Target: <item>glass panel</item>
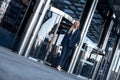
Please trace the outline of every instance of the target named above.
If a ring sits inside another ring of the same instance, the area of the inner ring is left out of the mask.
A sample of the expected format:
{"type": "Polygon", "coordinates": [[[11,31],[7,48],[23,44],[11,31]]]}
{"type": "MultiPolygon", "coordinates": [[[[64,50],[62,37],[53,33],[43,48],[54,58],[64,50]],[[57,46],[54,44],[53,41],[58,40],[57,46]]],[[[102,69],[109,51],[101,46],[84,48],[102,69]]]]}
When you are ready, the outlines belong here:
{"type": "Polygon", "coordinates": [[[100,54],[100,52],[97,48],[96,49],[94,45],[94,47],[90,45],[92,44],[88,43],[84,43],[82,49],[80,53],[79,58],[76,65],[74,72],[75,74],[84,76],[85,77],[92,78],[94,71],[96,67],[96,65],[99,61],[100,63],[100,61],[102,58],[102,56],[98,54],[100,54]]]}
{"type": "Polygon", "coordinates": [[[112,68],[110,79],[113,80],[118,80],[118,78],[120,74],[120,46],[119,49],[117,52],[116,58],[114,62],[113,69],[112,68]]]}
{"type": "Polygon", "coordinates": [[[58,29],[59,25],[58,24],[60,20],[60,16],[56,14],[49,11],[48,11],[44,19],[43,23],[36,39],[36,41],[35,41],[33,46],[31,50],[30,56],[33,57],[37,59],[44,60],[45,57],[47,53],[51,51],[51,48],[55,42],[55,41],[57,37],[56,32],[58,29]]]}
{"type": "Polygon", "coordinates": [[[0,0],[0,24],[4,16],[9,4],[11,0],[0,0]]]}
{"type": "Polygon", "coordinates": [[[97,46],[99,42],[98,43],[100,36],[100,35],[102,31],[102,30],[104,27],[103,22],[104,24],[104,20],[99,13],[97,9],[96,9],[91,22],[89,29],[87,33],[87,35],[84,41],[83,41],[84,43],[80,52],[78,60],[75,68],[74,71],[75,74],[85,76],[83,77],[91,78],[95,75],[93,75],[95,71],[95,69],[99,66],[97,65],[101,62],[103,55],[100,55],[103,53],[97,46]]]}
{"type": "MultiPolygon", "coordinates": [[[[61,52],[62,46],[60,45],[63,38],[65,34],[71,26],[70,26],[72,23],[66,19],[64,18],[61,19],[61,16],[57,15],[60,13],[57,14],[50,11],[48,11],[44,19],[44,21],[42,25],[38,35],[36,39],[36,41],[35,41],[30,53],[29,58],[34,59],[34,58],[38,60],[42,61],[44,60],[46,64],[51,65],[53,67],[57,67],[57,66],[61,52]]],[[[68,69],[68,65],[64,65],[64,68],[62,69],[66,70],[68,69]]],[[[69,62],[68,63],[69,65],[69,62]]]]}
{"type": "MultiPolygon", "coordinates": [[[[0,45],[5,47],[11,49],[13,45],[12,45],[14,41],[15,37],[16,38],[16,42],[14,47],[15,47],[14,51],[15,50],[18,48],[18,44],[20,40],[21,35],[16,35],[18,32],[20,28],[20,25],[22,21],[23,17],[24,16],[26,11],[28,7],[29,6],[25,4],[18,0],[1,0],[0,3],[1,7],[0,5],[0,45]],[[4,14],[3,12],[4,10],[4,14]]],[[[26,0],[27,2],[25,3],[29,4],[30,0],[26,0]]],[[[25,25],[24,28],[21,29],[25,29],[25,25]]]]}
{"type": "Polygon", "coordinates": [[[87,0],[52,0],[52,2],[53,6],[63,11],[68,14],[75,19],[79,20],[81,17],[84,10],[83,10],[87,0]],[[57,3],[57,4],[56,5],[56,3],[57,3]]]}
{"type": "Polygon", "coordinates": [[[115,46],[117,41],[117,36],[115,32],[114,33],[114,28],[113,28],[109,38],[107,44],[105,51],[105,55],[104,58],[103,58],[101,63],[99,73],[101,74],[98,74],[97,79],[104,80],[106,79],[108,73],[111,63],[112,59],[114,55],[115,46]],[[102,72],[101,73],[101,71],[102,71],[102,72]]]}
{"type": "Polygon", "coordinates": [[[103,28],[104,28],[104,24],[103,26],[104,22],[104,20],[98,12],[97,9],[94,14],[93,18],[91,22],[90,27],[88,31],[86,40],[90,41],[95,44],[97,45],[99,40],[100,36],[101,33],[103,28]],[[91,40],[88,40],[89,39],[91,40]]]}

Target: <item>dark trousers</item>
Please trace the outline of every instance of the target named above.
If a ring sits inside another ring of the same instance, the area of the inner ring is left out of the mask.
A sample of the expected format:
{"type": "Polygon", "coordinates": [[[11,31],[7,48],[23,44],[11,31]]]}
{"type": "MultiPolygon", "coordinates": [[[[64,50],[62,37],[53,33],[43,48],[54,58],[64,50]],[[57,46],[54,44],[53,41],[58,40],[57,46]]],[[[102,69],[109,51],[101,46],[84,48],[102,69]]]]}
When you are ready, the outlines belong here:
{"type": "Polygon", "coordinates": [[[71,48],[66,45],[67,46],[63,46],[60,58],[59,63],[60,66],[63,67],[64,67],[65,62],[67,65],[66,61],[68,60],[72,53],[73,49],[74,48],[71,48]]]}

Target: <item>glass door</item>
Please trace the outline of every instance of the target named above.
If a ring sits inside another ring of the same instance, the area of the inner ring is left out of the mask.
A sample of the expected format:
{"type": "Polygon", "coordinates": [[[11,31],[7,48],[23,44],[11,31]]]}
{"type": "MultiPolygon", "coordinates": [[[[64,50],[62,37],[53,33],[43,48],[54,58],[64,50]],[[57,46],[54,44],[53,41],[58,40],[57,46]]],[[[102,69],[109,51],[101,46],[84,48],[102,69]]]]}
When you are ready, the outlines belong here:
{"type": "Polygon", "coordinates": [[[54,43],[56,31],[57,31],[59,27],[59,23],[61,20],[61,16],[60,16],[57,14],[50,11],[48,11],[44,19],[43,23],[39,32],[32,48],[33,48],[31,51],[30,55],[34,57],[34,58],[38,58],[43,60],[48,52],[49,51],[51,51],[52,43],[54,43]]]}
{"type": "Polygon", "coordinates": [[[55,8],[51,6],[50,11],[49,9],[45,16],[41,27],[38,34],[33,46],[32,47],[32,48],[30,52],[29,58],[34,59],[36,59],[38,61],[44,61],[45,63],[54,67],[57,65],[59,58],[61,52],[62,46],[60,46],[62,40],[64,36],[64,35],[71,26],[74,21],[75,21],[72,17],[56,8],[55,8]]]}
{"type": "Polygon", "coordinates": [[[102,56],[101,54],[100,56],[101,52],[98,48],[91,45],[87,43],[84,43],[80,52],[79,59],[78,60],[75,68],[74,71],[75,74],[80,75],[86,77],[90,79],[92,79],[92,77],[93,77],[95,73],[94,73],[96,69],[97,67],[98,69],[98,65],[102,58],[102,56]]]}

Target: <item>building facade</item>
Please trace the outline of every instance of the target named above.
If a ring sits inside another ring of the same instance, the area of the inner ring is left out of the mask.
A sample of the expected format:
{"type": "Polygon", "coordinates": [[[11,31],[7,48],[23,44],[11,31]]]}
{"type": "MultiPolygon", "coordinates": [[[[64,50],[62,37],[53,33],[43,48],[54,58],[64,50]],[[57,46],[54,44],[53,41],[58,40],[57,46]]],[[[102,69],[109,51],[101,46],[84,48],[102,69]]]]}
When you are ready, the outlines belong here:
{"type": "Polygon", "coordinates": [[[80,42],[79,46],[73,51],[73,55],[70,56],[69,64],[68,64],[64,66],[64,70],[69,73],[74,74],[79,76],[83,76],[89,79],[96,80],[119,80],[120,78],[120,28],[119,17],[117,11],[112,8],[114,8],[112,4],[112,3],[116,1],[110,2],[109,0],[103,1],[105,0],[1,0],[0,3],[0,8],[1,12],[0,17],[0,46],[7,48],[15,52],[19,55],[24,56],[27,58],[34,58],[41,61],[42,60],[46,64],[52,65],[56,65],[58,58],[60,52],[61,54],[61,46],[59,46],[63,38],[65,33],[70,27],[74,22],[75,20],[79,20],[80,22],[80,26],[79,30],[81,31],[81,35],[80,42]],[[4,8],[3,10],[3,6],[5,6],[4,8]],[[111,77],[112,74],[112,79],[111,77]]]}

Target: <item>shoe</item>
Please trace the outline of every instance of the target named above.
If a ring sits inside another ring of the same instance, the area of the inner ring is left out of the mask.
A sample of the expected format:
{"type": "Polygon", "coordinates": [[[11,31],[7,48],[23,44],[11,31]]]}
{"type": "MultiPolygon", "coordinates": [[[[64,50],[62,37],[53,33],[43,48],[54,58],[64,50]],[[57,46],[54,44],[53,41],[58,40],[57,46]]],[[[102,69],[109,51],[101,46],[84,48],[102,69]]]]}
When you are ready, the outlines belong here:
{"type": "Polygon", "coordinates": [[[55,68],[59,71],[61,71],[61,66],[57,66],[57,68],[55,68]]]}

